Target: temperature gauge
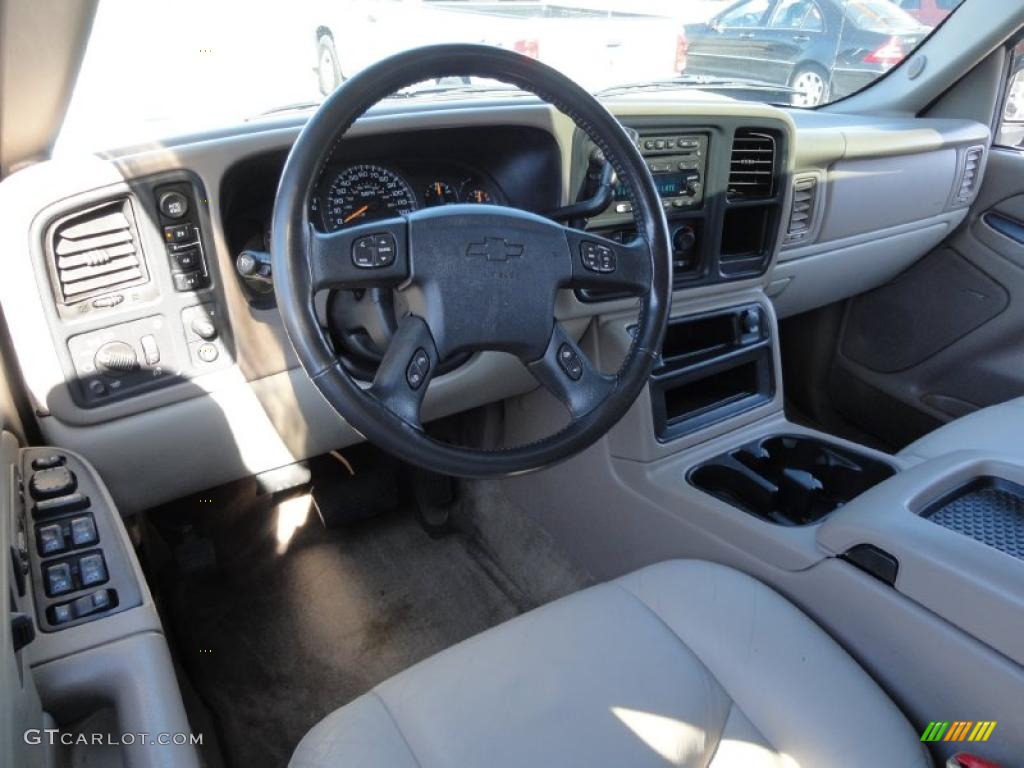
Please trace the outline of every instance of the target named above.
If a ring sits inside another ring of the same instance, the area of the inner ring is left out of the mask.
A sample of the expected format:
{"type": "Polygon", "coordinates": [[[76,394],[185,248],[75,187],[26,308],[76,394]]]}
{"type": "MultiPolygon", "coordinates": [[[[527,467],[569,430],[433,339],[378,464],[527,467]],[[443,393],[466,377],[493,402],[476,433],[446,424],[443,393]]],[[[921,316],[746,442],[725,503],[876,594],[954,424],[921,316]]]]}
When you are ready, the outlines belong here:
{"type": "Polygon", "coordinates": [[[435,206],[458,202],[458,195],[454,188],[446,182],[438,180],[432,182],[426,189],[424,193],[424,201],[427,206],[435,206]]]}

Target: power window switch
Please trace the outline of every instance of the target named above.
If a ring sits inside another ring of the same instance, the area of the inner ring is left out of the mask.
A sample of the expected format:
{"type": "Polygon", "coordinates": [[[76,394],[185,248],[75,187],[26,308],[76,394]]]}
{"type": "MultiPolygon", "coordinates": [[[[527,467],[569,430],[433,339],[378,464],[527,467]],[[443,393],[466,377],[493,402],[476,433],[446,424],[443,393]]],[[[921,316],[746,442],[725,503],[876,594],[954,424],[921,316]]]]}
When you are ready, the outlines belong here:
{"type": "Polygon", "coordinates": [[[53,606],[49,609],[50,613],[50,617],[51,624],[57,625],[64,624],[74,619],[75,617],[70,604],[66,603],[53,606]]]}
{"type": "Polygon", "coordinates": [[[52,524],[37,527],[37,546],[40,556],[45,557],[63,552],[67,548],[64,533],[60,524],[52,524]]]}
{"type": "Polygon", "coordinates": [[[53,597],[72,591],[73,585],[71,570],[69,563],[59,563],[57,564],[48,566],[44,569],[45,581],[45,590],[48,596],[53,597]]]}
{"type": "Polygon", "coordinates": [[[79,561],[79,577],[83,587],[88,587],[104,583],[108,580],[108,576],[105,562],[101,553],[96,553],[81,557],[79,561]]]}
{"type": "Polygon", "coordinates": [[[71,520],[70,524],[72,543],[75,548],[89,546],[98,542],[98,536],[93,517],[90,514],[82,517],[78,517],[71,520]]]}
{"type": "Polygon", "coordinates": [[[104,611],[112,607],[114,603],[109,589],[102,589],[90,594],[76,599],[70,605],[71,610],[75,618],[79,618],[104,611]]]}

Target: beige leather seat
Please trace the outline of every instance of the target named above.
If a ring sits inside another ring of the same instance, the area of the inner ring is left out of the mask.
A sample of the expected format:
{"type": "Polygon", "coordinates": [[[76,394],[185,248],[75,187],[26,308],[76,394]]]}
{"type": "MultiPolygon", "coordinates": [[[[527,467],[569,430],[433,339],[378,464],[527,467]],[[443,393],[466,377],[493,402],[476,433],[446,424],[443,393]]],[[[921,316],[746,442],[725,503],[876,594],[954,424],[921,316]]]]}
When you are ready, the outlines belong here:
{"type": "Polygon", "coordinates": [[[324,719],[302,740],[291,761],[295,768],[394,766],[398,768],[580,766],[699,766],[756,768],[760,766],[923,766],[931,764],[911,725],[864,671],[814,623],[771,589],[732,569],[699,561],[675,561],[656,565],[578,593],[524,615],[447,650],[407,670],[324,719]]]}

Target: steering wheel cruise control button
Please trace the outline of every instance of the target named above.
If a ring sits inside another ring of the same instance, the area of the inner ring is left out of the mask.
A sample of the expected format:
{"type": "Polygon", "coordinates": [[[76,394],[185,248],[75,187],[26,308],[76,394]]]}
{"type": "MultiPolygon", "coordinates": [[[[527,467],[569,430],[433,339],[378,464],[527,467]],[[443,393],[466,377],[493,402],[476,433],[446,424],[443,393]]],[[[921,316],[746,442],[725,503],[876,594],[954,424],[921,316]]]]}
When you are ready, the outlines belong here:
{"type": "Polygon", "coordinates": [[[352,243],[352,261],[355,266],[366,269],[380,268],[390,266],[395,262],[397,246],[394,237],[386,232],[359,238],[352,243]]]}
{"type": "Polygon", "coordinates": [[[558,363],[567,376],[574,381],[578,381],[582,377],[583,369],[582,362],[579,356],[573,348],[568,343],[564,343],[559,347],[558,354],[558,363]]]}
{"type": "Polygon", "coordinates": [[[414,353],[407,368],[406,375],[407,383],[413,390],[417,390],[421,386],[425,380],[430,368],[430,360],[428,355],[423,348],[418,348],[414,353]]]}
{"type": "Polygon", "coordinates": [[[610,247],[587,241],[580,243],[580,254],[583,265],[587,270],[598,273],[613,273],[616,268],[616,260],[614,251],[610,247]]]}

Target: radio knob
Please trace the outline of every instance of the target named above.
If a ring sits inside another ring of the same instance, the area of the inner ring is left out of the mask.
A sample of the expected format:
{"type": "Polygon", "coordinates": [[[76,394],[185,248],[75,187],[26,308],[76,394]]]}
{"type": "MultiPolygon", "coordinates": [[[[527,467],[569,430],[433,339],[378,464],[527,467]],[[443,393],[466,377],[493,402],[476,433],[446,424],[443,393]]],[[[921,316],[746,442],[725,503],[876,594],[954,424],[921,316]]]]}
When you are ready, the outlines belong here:
{"type": "Polygon", "coordinates": [[[123,341],[114,341],[103,344],[97,351],[95,357],[95,366],[101,371],[108,374],[118,376],[139,369],[139,364],[136,353],[133,347],[123,341]]]}

